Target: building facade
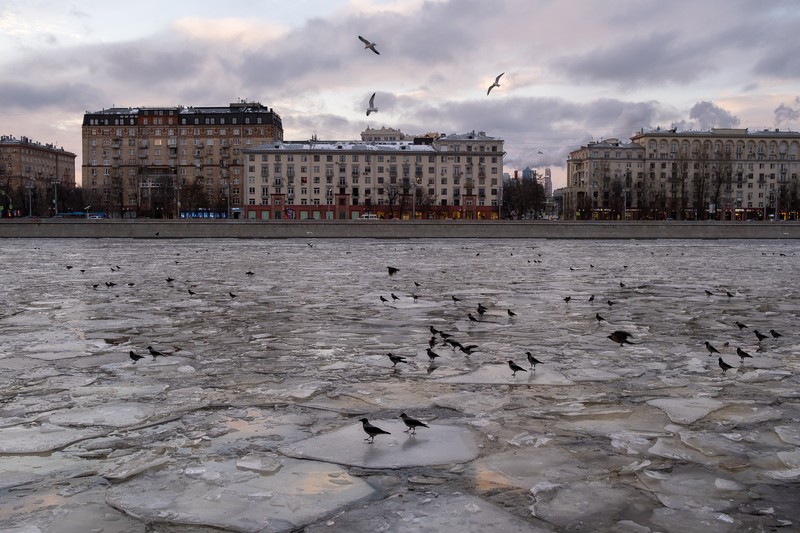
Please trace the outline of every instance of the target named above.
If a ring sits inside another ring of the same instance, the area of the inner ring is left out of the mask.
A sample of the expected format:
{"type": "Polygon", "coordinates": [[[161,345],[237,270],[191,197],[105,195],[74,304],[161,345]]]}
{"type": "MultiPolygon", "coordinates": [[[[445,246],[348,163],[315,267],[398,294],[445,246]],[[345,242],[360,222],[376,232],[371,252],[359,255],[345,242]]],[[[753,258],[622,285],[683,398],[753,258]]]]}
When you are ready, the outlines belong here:
{"type": "Polygon", "coordinates": [[[352,219],[373,214],[385,219],[497,219],[498,215],[504,152],[502,140],[487,136],[484,132],[446,135],[429,134],[411,138],[398,130],[383,128],[362,132],[362,141],[336,141],[276,142],[245,150],[247,162],[244,210],[247,219],[352,219]]]}
{"type": "Polygon", "coordinates": [[[83,158],[82,171],[82,184],[95,203],[92,209],[105,211],[109,216],[129,218],[144,216],[160,218],[208,216],[225,217],[238,215],[243,204],[243,189],[245,164],[243,152],[246,148],[283,140],[282,120],[272,109],[255,102],[242,101],[219,107],[184,107],[114,108],[85,114],[82,129],[83,158]]]}
{"type": "Polygon", "coordinates": [[[714,128],[706,132],[666,130],[643,131],[631,137],[631,143],[625,144],[613,139],[592,143],[572,152],[567,163],[567,186],[564,197],[565,216],[574,219],[705,219],[740,220],[797,219],[800,206],[798,179],[800,148],[800,133],[775,130],[749,131],[745,129],[714,128]]]}
{"type": "Polygon", "coordinates": [[[76,155],[52,144],[43,144],[24,137],[17,138],[4,135],[0,137],[0,206],[2,206],[2,216],[54,216],[62,203],[58,201],[58,193],[75,189],[75,163],[76,155]]]}

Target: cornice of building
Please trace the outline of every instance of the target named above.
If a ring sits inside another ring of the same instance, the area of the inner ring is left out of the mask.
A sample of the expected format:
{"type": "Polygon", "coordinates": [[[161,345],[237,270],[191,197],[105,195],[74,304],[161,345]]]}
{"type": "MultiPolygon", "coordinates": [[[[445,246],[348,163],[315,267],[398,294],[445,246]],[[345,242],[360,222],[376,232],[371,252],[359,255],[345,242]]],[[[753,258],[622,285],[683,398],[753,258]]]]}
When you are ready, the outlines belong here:
{"type": "Polygon", "coordinates": [[[763,129],[750,131],[748,128],[712,128],[709,130],[685,130],[679,131],[675,128],[669,129],[663,129],[658,128],[648,131],[642,130],[631,137],[632,141],[636,142],[637,140],[656,137],[721,139],[728,138],[769,138],[776,139],[781,138],[800,139],[800,132],[790,130],[770,129],[763,129]]]}
{"type": "Polygon", "coordinates": [[[2,135],[0,138],[0,146],[14,146],[34,148],[35,149],[67,156],[76,157],[76,154],[67,151],[62,147],[58,147],[54,144],[50,143],[43,143],[31,140],[30,138],[23,136],[19,138],[7,135],[2,135]]]}

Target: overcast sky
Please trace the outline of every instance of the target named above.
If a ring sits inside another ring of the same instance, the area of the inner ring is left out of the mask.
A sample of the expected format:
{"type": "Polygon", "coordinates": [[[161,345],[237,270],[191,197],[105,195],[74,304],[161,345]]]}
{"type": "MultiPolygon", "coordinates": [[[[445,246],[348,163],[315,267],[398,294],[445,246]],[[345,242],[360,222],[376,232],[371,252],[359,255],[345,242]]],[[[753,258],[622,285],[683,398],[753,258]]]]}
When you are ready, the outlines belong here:
{"type": "Polygon", "coordinates": [[[262,102],[282,116],[285,140],[356,139],[366,126],[399,128],[406,133],[482,131],[505,140],[506,170],[551,167],[556,187],[564,185],[567,153],[591,141],[615,136],[626,141],[639,129],[676,126],[684,130],[729,127],[800,129],[800,2],[793,0],[382,0],[183,1],[141,0],[136,2],[0,0],[0,133],[56,144],[77,154],[81,165],[81,124],[84,113],[110,107],[227,105],[240,99],[262,102]],[[364,49],[358,34],[376,42],[380,56],[364,49]],[[367,100],[374,91],[379,112],[366,117],[367,100]],[[502,71],[500,86],[487,95],[487,88],[502,71]]]}

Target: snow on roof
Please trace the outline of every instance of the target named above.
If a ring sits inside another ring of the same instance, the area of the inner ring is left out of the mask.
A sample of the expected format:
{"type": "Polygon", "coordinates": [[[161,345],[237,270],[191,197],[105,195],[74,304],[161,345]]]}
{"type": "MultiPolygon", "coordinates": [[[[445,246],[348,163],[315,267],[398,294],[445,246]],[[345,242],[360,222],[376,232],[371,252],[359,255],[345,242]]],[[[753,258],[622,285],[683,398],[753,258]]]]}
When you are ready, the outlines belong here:
{"type": "Polygon", "coordinates": [[[276,142],[263,144],[244,150],[246,152],[285,151],[401,151],[430,153],[435,152],[432,146],[415,144],[411,141],[337,141],[321,142],[317,141],[311,142],[290,142],[276,142]]]}

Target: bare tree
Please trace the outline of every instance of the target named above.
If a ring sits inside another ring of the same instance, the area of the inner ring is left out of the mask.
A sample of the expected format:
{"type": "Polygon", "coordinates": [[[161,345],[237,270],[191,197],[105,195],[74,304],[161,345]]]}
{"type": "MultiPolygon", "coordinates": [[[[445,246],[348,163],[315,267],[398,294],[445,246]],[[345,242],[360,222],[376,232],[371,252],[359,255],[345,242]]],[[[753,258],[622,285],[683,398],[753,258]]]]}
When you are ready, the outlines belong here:
{"type": "Polygon", "coordinates": [[[546,199],[542,185],[531,178],[524,178],[520,179],[514,179],[504,182],[502,207],[503,211],[503,218],[512,219],[518,219],[528,217],[540,217],[544,208],[546,199]]]}
{"type": "Polygon", "coordinates": [[[400,199],[401,194],[399,188],[395,185],[389,185],[387,188],[387,197],[389,212],[389,218],[395,218],[394,213],[394,207],[400,199]]]}

